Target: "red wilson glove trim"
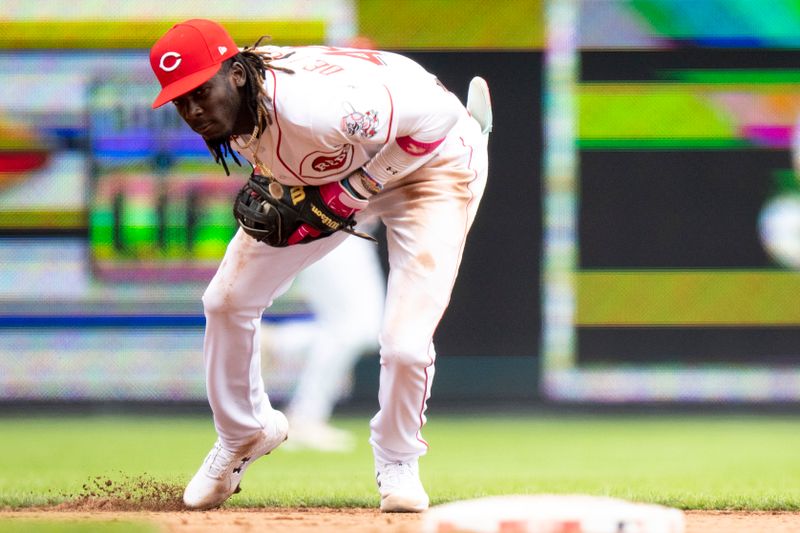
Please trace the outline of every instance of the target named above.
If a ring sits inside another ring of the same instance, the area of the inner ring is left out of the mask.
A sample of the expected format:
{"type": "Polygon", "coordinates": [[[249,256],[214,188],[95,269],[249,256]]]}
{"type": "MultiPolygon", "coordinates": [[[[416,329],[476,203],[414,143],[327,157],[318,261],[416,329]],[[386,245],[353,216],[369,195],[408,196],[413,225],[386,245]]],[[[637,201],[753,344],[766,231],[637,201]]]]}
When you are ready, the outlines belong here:
{"type": "MultiPolygon", "coordinates": [[[[343,218],[349,218],[357,212],[365,208],[367,204],[367,200],[355,198],[340,182],[332,182],[319,186],[319,191],[322,201],[331,212],[343,218]]],[[[312,240],[320,236],[320,232],[307,223],[302,223],[288,239],[288,244],[291,245],[312,240]]]]}

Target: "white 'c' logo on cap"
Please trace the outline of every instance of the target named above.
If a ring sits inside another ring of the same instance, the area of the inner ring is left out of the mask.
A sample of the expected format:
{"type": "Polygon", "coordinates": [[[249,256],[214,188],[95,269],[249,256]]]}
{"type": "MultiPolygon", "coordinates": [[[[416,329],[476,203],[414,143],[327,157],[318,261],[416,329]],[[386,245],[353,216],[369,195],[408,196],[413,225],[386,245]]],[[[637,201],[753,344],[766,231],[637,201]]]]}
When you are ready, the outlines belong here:
{"type": "Polygon", "coordinates": [[[160,61],[159,66],[162,70],[166,72],[170,72],[178,68],[182,60],[180,54],[176,52],[167,52],[162,55],[160,61]],[[168,58],[175,58],[174,63],[169,66],[165,65],[168,58]]]}

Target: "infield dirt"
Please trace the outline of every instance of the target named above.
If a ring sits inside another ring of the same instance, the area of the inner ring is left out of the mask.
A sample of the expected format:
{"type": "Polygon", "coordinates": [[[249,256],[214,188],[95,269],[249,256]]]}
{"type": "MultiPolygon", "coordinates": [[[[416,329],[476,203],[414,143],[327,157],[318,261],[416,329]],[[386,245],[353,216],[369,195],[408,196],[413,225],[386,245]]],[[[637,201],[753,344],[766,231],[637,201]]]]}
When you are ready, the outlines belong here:
{"type": "MultiPolygon", "coordinates": [[[[41,520],[51,522],[111,522],[118,521],[152,523],[166,533],[233,533],[263,531],[274,533],[420,533],[424,516],[419,514],[384,514],[373,508],[227,508],[203,512],[183,511],[182,486],[164,482],[145,476],[126,477],[116,481],[100,475],[87,480],[79,494],[69,495],[65,502],[55,506],[21,510],[0,509],[0,520],[41,520]]],[[[687,533],[793,533],[800,532],[800,512],[687,511],[687,533]]]]}
{"type": "MultiPolygon", "coordinates": [[[[423,515],[405,514],[383,514],[375,509],[284,508],[278,509],[227,509],[203,512],[177,511],[147,511],[87,510],[62,510],[49,508],[21,511],[0,511],[0,519],[38,520],[62,522],[113,521],[148,522],[156,525],[163,531],[170,533],[236,533],[262,531],[274,533],[321,533],[325,532],[346,533],[419,533],[422,523],[423,515]]],[[[800,513],[775,513],[708,511],[688,511],[686,533],[750,533],[754,532],[793,533],[800,531],[800,513]]]]}

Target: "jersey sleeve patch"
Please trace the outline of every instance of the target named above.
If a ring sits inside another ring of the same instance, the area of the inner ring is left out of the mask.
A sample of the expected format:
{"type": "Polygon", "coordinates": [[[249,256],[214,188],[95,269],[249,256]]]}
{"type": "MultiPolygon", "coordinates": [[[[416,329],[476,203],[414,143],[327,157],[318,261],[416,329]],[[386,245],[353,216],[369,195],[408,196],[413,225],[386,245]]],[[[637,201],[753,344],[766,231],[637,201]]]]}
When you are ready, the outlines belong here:
{"type": "Polygon", "coordinates": [[[349,105],[349,111],[346,115],[342,117],[340,126],[342,131],[346,136],[351,137],[359,136],[365,139],[370,139],[376,135],[381,125],[381,122],[378,116],[378,111],[372,109],[365,111],[358,111],[349,105]]]}

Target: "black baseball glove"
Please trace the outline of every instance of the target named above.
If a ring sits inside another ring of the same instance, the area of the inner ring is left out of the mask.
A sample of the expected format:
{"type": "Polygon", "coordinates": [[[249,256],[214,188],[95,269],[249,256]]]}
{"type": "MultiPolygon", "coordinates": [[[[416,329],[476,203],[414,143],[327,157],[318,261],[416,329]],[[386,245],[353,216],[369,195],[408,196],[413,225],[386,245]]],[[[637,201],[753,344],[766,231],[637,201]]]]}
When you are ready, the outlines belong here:
{"type": "Polygon", "coordinates": [[[344,218],[332,212],[323,201],[319,193],[319,188],[314,186],[287,186],[276,181],[270,176],[261,175],[254,172],[238,193],[233,206],[233,213],[240,227],[249,235],[259,241],[274,247],[284,247],[288,245],[288,239],[302,223],[307,223],[321,234],[314,239],[326,237],[337,231],[342,231],[373,240],[370,236],[354,230],[355,221],[352,216],[344,218]]]}

